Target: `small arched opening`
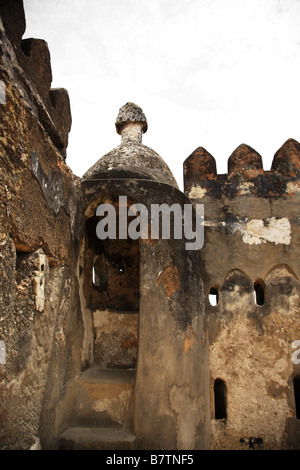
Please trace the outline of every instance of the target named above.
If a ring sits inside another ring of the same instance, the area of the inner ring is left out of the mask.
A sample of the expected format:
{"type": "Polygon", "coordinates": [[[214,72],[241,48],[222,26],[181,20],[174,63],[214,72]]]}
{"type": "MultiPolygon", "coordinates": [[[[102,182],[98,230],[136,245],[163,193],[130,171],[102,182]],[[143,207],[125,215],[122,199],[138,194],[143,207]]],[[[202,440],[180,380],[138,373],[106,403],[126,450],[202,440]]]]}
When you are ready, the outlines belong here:
{"type": "Polygon", "coordinates": [[[262,280],[258,280],[254,282],[254,284],[255,300],[256,304],[260,306],[264,305],[265,301],[265,288],[264,283],[262,280]]]}
{"type": "Polygon", "coordinates": [[[217,306],[219,301],[219,292],[217,288],[216,287],[212,287],[209,292],[209,302],[211,306],[217,306]]]}

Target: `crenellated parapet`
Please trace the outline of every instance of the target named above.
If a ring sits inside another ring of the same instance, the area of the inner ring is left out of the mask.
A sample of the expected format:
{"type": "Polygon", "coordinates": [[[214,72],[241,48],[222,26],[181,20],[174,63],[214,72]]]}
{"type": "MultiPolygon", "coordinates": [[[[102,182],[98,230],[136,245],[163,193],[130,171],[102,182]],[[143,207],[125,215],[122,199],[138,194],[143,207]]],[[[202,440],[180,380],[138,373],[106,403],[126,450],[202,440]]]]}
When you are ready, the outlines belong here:
{"type": "MultiPolygon", "coordinates": [[[[71,115],[68,91],[62,88],[51,90],[52,74],[49,49],[46,41],[39,39],[22,39],[26,29],[26,23],[23,4],[23,0],[1,0],[0,7],[0,49],[1,53],[0,68],[0,78],[8,91],[14,86],[22,88],[23,98],[42,125],[64,160],[68,143],[68,136],[71,126],[71,115]]],[[[6,98],[10,98],[9,93],[6,98]]]]}
{"type": "Polygon", "coordinates": [[[297,141],[293,139],[288,139],[285,143],[275,154],[273,159],[272,166],[272,170],[288,178],[292,178],[299,177],[300,173],[300,145],[297,141]]]}
{"type": "Polygon", "coordinates": [[[192,199],[201,199],[205,196],[211,196],[217,198],[224,196],[229,197],[248,195],[255,195],[267,198],[271,196],[276,197],[287,197],[292,195],[300,190],[300,182],[298,181],[300,172],[300,145],[295,139],[288,139],[274,155],[272,166],[270,171],[263,170],[263,163],[261,155],[248,145],[242,144],[235,149],[228,159],[228,174],[218,175],[216,169],[216,162],[213,156],[205,149],[201,147],[197,148],[184,162],[184,192],[192,199]]]}

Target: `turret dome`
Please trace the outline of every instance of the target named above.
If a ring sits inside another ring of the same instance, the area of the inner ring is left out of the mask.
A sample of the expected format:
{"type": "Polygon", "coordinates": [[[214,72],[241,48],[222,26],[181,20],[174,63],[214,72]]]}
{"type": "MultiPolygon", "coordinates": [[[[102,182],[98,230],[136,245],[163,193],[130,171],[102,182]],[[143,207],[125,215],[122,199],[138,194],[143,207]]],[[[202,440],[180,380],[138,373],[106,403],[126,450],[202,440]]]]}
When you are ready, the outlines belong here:
{"type": "Polygon", "coordinates": [[[165,183],[178,188],[177,183],[169,167],[159,155],[152,149],[142,144],[142,136],[147,130],[148,126],[146,118],[141,108],[134,103],[128,102],[119,111],[115,124],[117,132],[121,135],[122,139],[120,145],[106,154],[95,163],[83,176],[83,181],[93,179],[142,179],[156,181],[161,183],[165,183]]]}

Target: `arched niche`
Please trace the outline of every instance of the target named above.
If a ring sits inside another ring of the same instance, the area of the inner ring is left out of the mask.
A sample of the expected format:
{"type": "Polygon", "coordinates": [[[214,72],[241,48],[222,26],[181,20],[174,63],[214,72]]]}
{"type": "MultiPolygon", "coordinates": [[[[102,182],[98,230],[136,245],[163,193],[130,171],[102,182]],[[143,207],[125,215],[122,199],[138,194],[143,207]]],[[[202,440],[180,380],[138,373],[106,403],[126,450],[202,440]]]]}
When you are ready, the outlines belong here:
{"type": "MultiPolygon", "coordinates": [[[[138,355],[138,336],[140,288],[139,284],[140,268],[140,241],[128,237],[120,239],[117,232],[118,238],[112,238],[100,239],[97,233],[97,225],[104,217],[96,215],[97,207],[102,204],[110,204],[115,208],[117,225],[119,230],[118,219],[119,208],[117,204],[119,200],[116,195],[110,198],[104,197],[91,203],[86,212],[89,216],[86,220],[84,230],[84,242],[82,246],[81,267],[82,293],[87,310],[85,314],[87,318],[85,325],[90,325],[90,340],[93,353],[93,360],[91,365],[103,368],[114,369],[135,369],[138,355]]],[[[128,199],[128,204],[132,203],[128,199]]]]}
{"type": "Polygon", "coordinates": [[[268,297],[271,309],[284,314],[284,315],[294,313],[296,314],[299,310],[300,302],[300,297],[299,282],[292,268],[284,263],[273,267],[268,273],[265,279],[266,290],[266,294],[268,297]]]}
{"type": "Polygon", "coordinates": [[[253,296],[253,283],[251,279],[242,271],[238,269],[233,270],[229,271],[225,277],[223,284],[220,289],[220,299],[224,303],[232,304],[234,302],[239,301],[246,296],[253,296]]]}
{"type": "MultiPolygon", "coordinates": [[[[117,233],[115,238],[100,239],[97,233],[97,225],[101,221],[102,217],[95,215],[88,218],[85,225],[85,243],[84,266],[84,289],[85,297],[88,308],[94,309],[107,309],[117,311],[139,311],[139,271],[140,259],[139,240],[132,239],[127,235],[126,238],[119,239],[119,208],[116,201],[111,201],[111,205],[115,208],[117,233]]],[[[127,233],[127,226],[123,232],[127,233]]],[[[99,206],[102,201],[98,201],[99,206]]]]}

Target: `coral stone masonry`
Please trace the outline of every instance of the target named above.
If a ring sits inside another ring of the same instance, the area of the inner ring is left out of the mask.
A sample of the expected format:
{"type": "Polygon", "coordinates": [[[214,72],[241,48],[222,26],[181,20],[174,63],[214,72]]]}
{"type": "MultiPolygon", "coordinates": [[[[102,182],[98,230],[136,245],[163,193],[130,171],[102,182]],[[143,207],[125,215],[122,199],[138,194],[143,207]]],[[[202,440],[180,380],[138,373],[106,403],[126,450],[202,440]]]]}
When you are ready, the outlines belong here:
{"type": "Polygon", "coordinates": [[[143,134],[149,129],[143,109],[130,101],[116,113],[115,131],[120,135],[120,144],[102,157],[80,178],[73,174],[66,162],[68,136],[72,123],[68,92],[64,89],[53,89],[50,55],[46,41],[39,39],[21,39],[27,27],[22,0],[2,0],[0,4],[0,199],[0,449],[5,450],[253,450],[300,450],[300,144],[294,139],[287,140],[275,154],[271,170],[264,171],[262,155],[248,145],[242,144],[228,156],[228,174],[218,175],[214,157],[201,146],[183,161],[184,191],[180,190],[170,169],[158,153],[143,144],[143,134]],[[194,225],[201,220],[204,238],[197,250],[177,234],[179,226],[186,227],[189,216],[194,225]],[[156,222],[169,223],[169,236],[162,236],[149,218],[153,207],[162,210],[156,222]],[[115,229],[115,238],[96,229],[104,214],[115,229]],[[204,218],[197,220],[198,207],[204,208],[204,218]],[[142,224],[140,218],[143,210],[147,213],[142,224]]]}

